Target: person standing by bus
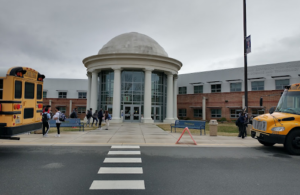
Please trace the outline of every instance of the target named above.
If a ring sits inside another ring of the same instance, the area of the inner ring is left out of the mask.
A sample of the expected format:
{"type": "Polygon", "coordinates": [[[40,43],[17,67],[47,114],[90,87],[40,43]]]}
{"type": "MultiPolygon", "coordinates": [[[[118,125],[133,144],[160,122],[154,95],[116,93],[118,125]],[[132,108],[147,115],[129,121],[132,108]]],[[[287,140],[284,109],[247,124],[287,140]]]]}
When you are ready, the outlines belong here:
{"type": "Polygon", "coordinates": [[[57,133],[55,137],[60,137],[60,129],[61,121],[59,119],[61,112],[59,111],[59,107],[56,107],[55,110],[56,112],[54,116],[53,117],[54,120],[56,120],[57,133]]]}
{"type": "Polygon", "coordinates": [[[47,134],[49,130],[49,124],[48,120],[51,118],[49,113],[48,111],[48,107],[45,107],[44,112],[42,116],[43,128],[43,135],[44,137],[48,137],[47,134]],[[47,129],[45,132],[46,127],[47,129]]]}
{"type": "Polygon", "coordinates": [[[245,114],[243,113],[242,112],[239,118],[238,117],[239,131],[239,137],[242,137],[244,140],[245,134],[245,114]]]}

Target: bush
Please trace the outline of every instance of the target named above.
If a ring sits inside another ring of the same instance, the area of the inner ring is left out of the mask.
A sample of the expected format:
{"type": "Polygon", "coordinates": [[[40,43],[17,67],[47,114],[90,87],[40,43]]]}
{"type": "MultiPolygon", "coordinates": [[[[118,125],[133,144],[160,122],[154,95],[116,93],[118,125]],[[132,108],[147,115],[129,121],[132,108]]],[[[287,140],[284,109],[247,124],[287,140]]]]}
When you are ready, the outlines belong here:
{"type": "Polygon", "coordinates": [[[217,121],[222,123],[228,120],[225,119],[227,118],[220,118],[222,119],[218,119],[217,121]]]}

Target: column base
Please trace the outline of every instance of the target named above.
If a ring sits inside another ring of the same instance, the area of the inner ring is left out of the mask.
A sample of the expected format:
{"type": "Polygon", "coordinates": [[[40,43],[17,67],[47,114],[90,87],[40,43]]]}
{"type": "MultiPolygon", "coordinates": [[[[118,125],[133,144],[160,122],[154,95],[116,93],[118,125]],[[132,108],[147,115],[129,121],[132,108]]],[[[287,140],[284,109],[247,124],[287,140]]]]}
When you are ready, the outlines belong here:
{"type": "Polygon", "coordinates": [[[170,123],[168,124],[172,123],[175,123],[175,119],[173,118],[165,118],[167,119],[163,120],[163,123],[170,123]]]}
{"type": "Polygon", "coordinates": [[[123,123],[123,120],[120,118],[111,118],[113,119],[108,122],[112,123],[123,123]]]}
{"type": "Polygon", "coordinates": [[[154,120],[151,118],[144,118],[140,120],[142,121],[140,122],[145,123],[154,123],[154,120]]]}

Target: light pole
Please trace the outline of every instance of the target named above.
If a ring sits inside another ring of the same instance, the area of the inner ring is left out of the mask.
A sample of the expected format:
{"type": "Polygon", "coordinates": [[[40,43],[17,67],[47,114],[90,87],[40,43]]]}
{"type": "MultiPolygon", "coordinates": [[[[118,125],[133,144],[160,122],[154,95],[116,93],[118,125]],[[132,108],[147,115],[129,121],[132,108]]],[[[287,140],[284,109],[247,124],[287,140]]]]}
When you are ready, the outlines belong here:
{"type": "Polygon", "coordinates": [[[247,66],[247,59],[246,42],[247,32],[246,15],[246,0],[243,0],[243,15],[244,21],[243,19],[244,36],[244,89],[245,101],[245,105],[246,109],[245,112],[247,112],[248,108],[248,83],[247,66]]]}

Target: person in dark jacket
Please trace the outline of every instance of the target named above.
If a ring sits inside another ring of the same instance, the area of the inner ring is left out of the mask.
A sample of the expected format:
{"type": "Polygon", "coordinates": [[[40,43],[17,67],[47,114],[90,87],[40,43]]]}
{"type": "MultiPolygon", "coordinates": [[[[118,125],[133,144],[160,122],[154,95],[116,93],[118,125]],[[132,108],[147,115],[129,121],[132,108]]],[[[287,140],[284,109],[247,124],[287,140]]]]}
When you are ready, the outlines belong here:
{"type": "Polygon", "coordinates": [[[103,117],[103,114],[102,107],[98,113],[99,125],[100,131],[101,129],[101,125],[103,117]]]}
{"type": "Polygon", "coordinates": [[[70,118],[78,118],[77,113],[77,108],[73,109],[72,114],[71,112],[70,118]]]}
{"type": "Polygon", "coordinates": [[[242,137],[244,140],[245,134],[245,122],[246,122],[245,118],[245,114],[243,112],[238,119],[239,123],[239,137],[242,137]]]}

